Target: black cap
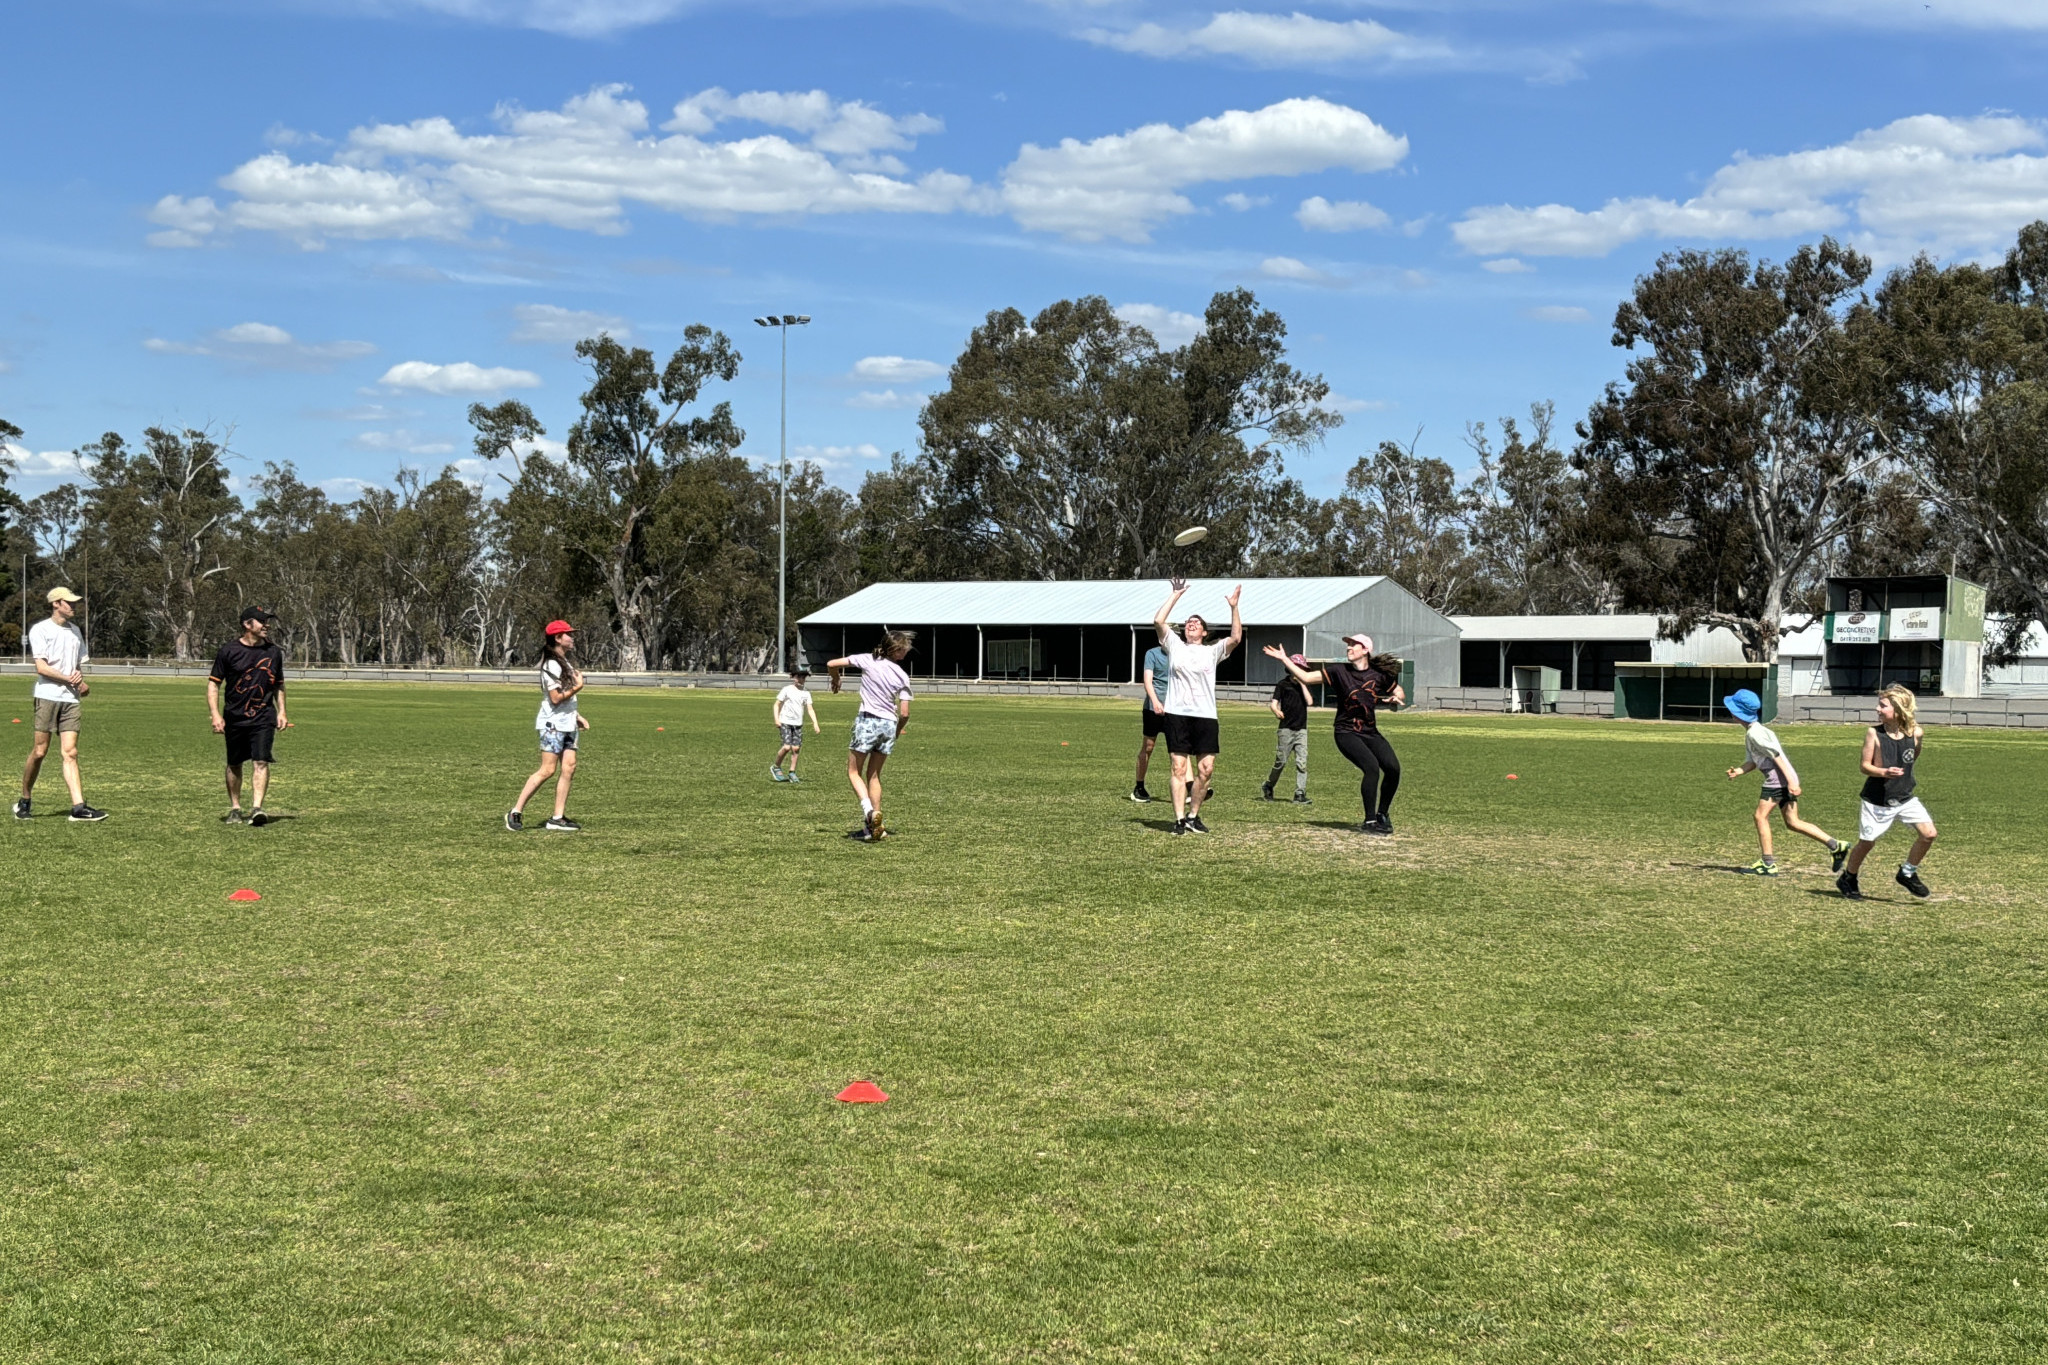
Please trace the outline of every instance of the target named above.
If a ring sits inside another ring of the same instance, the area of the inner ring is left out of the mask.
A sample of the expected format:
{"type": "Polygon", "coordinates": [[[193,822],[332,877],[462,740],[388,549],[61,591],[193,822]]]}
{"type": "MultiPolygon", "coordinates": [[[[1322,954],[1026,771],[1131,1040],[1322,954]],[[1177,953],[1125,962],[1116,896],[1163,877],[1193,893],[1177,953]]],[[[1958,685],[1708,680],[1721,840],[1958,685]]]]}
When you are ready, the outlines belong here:
{"type": "Polygon", "coordinates": [[[243,610],[239,619],[245,624],[251,621],[272,622],[278,619],[275,613],[256,607],[250,607],[243,610]]]}

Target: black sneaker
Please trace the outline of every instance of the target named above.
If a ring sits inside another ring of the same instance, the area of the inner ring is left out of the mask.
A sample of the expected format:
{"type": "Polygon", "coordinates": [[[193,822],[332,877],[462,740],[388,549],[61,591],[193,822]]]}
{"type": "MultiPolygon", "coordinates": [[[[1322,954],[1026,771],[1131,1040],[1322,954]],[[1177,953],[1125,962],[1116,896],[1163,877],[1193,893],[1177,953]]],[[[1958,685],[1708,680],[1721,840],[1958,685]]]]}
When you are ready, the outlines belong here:
{"type": "Polygon", "coordinates": [[[248,823],[253,827],[261,827],[270,822],[270,818],[260,806],[250,812],[248,823]]]}
{"type": "Polygon", "coordinates": [[[233,807],[221,817],[222,823],[232,826],[246,824],[248,819],[241,807],[233,807]]]}
{"type": "Polygon", "coordinates": [[[106,819],[108,812],[91,807],[87,804],[81,803],[71,807],[69,819],[74,822],[94,822],[106,819]]]}
{"type": "Polygon", "coordinates": [[[27,820],[31,818],[31,802],[29,798],[20,798],[14,804],[13,810],[14,818],[18,820],[27,820]]]}
{"type": "Polygon", "coordinates": [[[563,816],[550,818],[544,825],[544,830],[559,832],[580,832],[582,827],[572,819],[563,816]]]}
{"type": "Polygon", "coordinates": [[[1149,803],[1152,799],[1143,784],[1137,784],[1130,793],[1129,799],[1136,803],[1149,803]]]}
{"type": "Polygon", "coordinates": [[[1187,819],[1183,817],[1175,820],[1170,832],[1177,836],[1185,835],[1189,832],[1187,819]]]}
{"type": "Polygon", "coordinates": [[[1190,815],[1187,820],[1188,832],[1203,834],[1211,833],[1209,829],[1198,815],[1190,815]]]}
{"type": "Polygon", "coordinates": [[[506,812],[504,816],[504,825],[507,830],[513,832],[523,832],[523,819],[522,812],[514,810],[506,812]]]}
{"type": "Polygon", "coordinates": [[[1365,834],[1384,837],[1392,833],[1392,825],[1382,817],[1374,816],[1365,819],[1359,827],[1359,831],[1365,834]]]}
{"type": "Polygon", "coordinates": [[[1831,852],[1832,865],[1831,871],[1838,874],[1842,872],[1851,848],[1850,843],[1840,841],[1838,847],[1831,852]]]}
{"type": "Polygon", "coordinates": [[[1270,802],[1275,799],[1274,788],[1269,784],[1261,786],[1261,800],[1270,802]]]}
{"type": "Polygon", "coordinates": [[[1845,871],[1836,878],[1836,885],[1839,893],[1845,898],[1851,900],[1859,900],[1863,899],[1857,873],[1845,871]]]}
{"type": "Polygon", "coordinates": [[[1917,898],[1925,899],[1931,895],[1931,891],[1919,876],[1917,870],[1908,873],[1902,866],[1895,876],[1895,881],[1917,898]]]}
{"type": "Polygon", "coordinates": [[[1311,800],[1304,794],[1297,793],[1292,799],[1292,804],[1303,805],[1308,805],[1312,804],[1311,800]]]}

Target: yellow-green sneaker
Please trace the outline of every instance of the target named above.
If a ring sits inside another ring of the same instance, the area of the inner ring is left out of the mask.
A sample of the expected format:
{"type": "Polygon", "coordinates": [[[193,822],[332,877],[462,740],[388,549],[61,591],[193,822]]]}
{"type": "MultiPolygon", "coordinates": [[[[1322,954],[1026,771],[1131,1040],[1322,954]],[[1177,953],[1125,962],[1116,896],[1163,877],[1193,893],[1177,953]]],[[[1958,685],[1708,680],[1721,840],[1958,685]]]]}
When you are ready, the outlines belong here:
{"type": "Polygon", "coordinates": [[[1774,877],[1781,875],[1779,865],[1772,861],[1767,861],[1759,859],[1750,866],[1748,870],[1753,873],[1761,876],[1774,877]]]}

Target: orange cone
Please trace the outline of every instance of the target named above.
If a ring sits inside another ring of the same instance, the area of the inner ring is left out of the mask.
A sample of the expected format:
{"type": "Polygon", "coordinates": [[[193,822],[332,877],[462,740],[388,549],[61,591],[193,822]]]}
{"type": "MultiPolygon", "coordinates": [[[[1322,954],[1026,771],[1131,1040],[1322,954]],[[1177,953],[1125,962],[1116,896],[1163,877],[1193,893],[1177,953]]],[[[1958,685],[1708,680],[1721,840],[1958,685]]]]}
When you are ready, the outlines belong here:
{"type": "Polygon", "coordinates": [[[260,894],[251,889],[243,888],[233,892],[228,896],[229,901],[244,902],[253,902],[261,899],[260,894]]]}
{"type": "Polygon", "coordinates": [[[840,1101],[850,1103],[881,1103],[887,1101],[888,1095],[870,1081],[862,1080],[850,1084],[835,1097],[840,1101]]]}

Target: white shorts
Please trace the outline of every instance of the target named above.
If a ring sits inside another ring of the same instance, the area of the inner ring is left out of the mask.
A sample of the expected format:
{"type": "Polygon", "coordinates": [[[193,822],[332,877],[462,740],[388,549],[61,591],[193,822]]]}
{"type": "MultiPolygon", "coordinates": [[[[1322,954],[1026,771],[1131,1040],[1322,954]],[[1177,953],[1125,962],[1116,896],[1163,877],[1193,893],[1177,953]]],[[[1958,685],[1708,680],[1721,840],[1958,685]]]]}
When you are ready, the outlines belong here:
{"type": "Polygon", "coordinates": [[[1931,816],[1917,797],[1910,797],[1898,805],[1880,805],[1865,801],[1859,802],[1859,836],[1862,841],[1874,841],[1882,837],[1895,822],[1903,821],[1911,826],[1932,823],[1931,816]]]}

